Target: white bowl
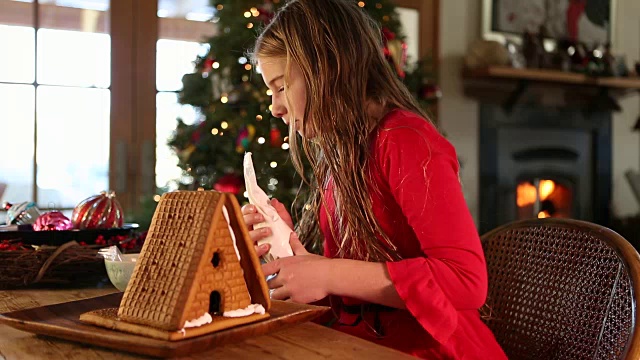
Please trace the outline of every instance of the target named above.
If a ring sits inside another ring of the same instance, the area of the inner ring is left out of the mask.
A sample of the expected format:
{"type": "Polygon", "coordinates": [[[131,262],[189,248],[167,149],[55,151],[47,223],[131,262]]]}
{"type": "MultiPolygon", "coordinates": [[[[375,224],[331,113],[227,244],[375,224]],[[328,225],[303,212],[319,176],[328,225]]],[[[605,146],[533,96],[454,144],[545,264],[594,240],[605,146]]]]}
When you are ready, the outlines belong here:
{"type": "Polygon", "coordinates": [[[124,292],[131,277],[135,267],[138,258],[140,254],[124,254],[122,257],[122,261],[116,261],[105,259],[105,266],[110,281],[120,291],[124,292]]]}

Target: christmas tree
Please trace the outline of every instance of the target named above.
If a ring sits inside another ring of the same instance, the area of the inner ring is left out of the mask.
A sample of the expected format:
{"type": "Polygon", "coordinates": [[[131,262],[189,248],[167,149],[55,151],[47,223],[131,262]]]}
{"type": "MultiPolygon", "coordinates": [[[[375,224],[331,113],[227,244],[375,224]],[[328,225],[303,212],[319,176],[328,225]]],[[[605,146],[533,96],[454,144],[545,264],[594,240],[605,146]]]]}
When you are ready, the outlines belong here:
{"type": "MultiPolygon", "coordinates": [[[[278,8],[284,4],[285,0],[221,0],[213,3],[217,11],[211,21],[218,27],[218,34],[208,39],[209,53],[194,60],[195,71],[183,76],[183,89],[180,93],[179,101],[199,108],[203,116],[202,121],[192,125],[187,125],[179,119],[176,130],[168,143],[180,159],[177,165],[185,172],[183,188],[202,188],[235,193],[241,203],[245,203],[242,163],[245,152],[253,152],[253,160],[260,187],[269,195],[290,206],[295,198],[301,181],[289,160],[286,124],[270,114],[271,94],[245,54],[252,46],[260,29],[269,22],[278,8]]],[[[385,46],[384,51],[390,64],[422,103],[427,106],[437,94],[437,88],[432,85],[433,76],[427,59],[407,67],[407,48],[404,36],[394,4],[390,0],[358,1],[359,6],[370,14],[380,25],[385,46]]]]}

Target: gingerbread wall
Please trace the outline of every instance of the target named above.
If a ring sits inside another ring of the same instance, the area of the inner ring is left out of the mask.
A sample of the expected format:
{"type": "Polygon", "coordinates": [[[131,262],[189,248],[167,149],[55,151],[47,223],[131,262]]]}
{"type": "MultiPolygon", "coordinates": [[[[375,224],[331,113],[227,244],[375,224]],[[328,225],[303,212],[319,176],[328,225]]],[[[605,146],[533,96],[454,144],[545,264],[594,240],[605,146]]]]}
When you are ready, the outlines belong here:
{"type": "Polygon", "coordinates": [[[242,270],[233,243],[226,220],[220,213],[209,237],[204,256],[200,264],[200,268],[196,276],[194,284],[196,288],[191,305],[186,314],[187,320],[196,319],[209,310],[211,292],[218,291],[221,297],[220,312],[245,308],[250,305],[251,301],[242,270]],[[217,266],[213,265],[214,253],[218,253],[217,266]]]}

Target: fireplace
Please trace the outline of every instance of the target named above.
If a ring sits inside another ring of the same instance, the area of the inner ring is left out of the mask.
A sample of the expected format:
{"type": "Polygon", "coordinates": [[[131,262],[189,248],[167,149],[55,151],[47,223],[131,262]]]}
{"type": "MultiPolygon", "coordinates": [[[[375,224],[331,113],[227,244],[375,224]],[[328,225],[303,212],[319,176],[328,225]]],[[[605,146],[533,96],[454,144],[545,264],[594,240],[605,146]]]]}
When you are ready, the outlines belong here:
{"type": "Polygon", "coordinates": [[[519,181],[516,187],[516,200],[517,212],[516,216],[518,220],[533,218],[547,218],[551,217],[566,218],[570,218],[574,217],[573,197],[574,189],[571,183],[564,183],[560,180],[534,178],[519,181]]]}
{"type": "Polygon", "coordinates": [[[611,114],[607,112],[585,112],[580,109],[525,106],[517,106],[507,110],[503,107],[491,104],[480,104],[480,232],[484,233],[502,224],[521,219],[554,217],[586,220],[607,226],[609,221],[609,206],[611,187],[611,114]]]}

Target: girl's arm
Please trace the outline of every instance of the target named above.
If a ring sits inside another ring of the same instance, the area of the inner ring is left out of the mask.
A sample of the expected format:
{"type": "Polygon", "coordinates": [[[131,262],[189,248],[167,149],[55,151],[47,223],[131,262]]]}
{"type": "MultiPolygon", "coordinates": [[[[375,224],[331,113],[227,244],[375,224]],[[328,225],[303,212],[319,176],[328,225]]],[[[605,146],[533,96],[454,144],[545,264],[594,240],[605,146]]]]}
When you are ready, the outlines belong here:
{"type": "Polygon", "coordinates": [[[333,259],[328,262],[329,264],[327,271],[327,292],[331,294],[359,299],[365,301],[402,309],[406,309],[406,305],[397,292],[393,283],[390,277],[385,263],[380,263],[343,259],[333,259]]]}
{"type": "Polygon", "coordinates": [[[373,303],[404,309],[405,304],[395,289],[387,270],[386,264],[344,259],[332,259],[309,253],[300,242],[296,234],[292,233],[290,239],[290,244],[295,256],[281,258],[263,265],[264,276],[277,275],[269,281],[269,286],[272,290],[271,297],[277,300],[285,300],[290,299],[296,302],[308,303],[320,300],[330,294],[354,298],[373,303]]]}

